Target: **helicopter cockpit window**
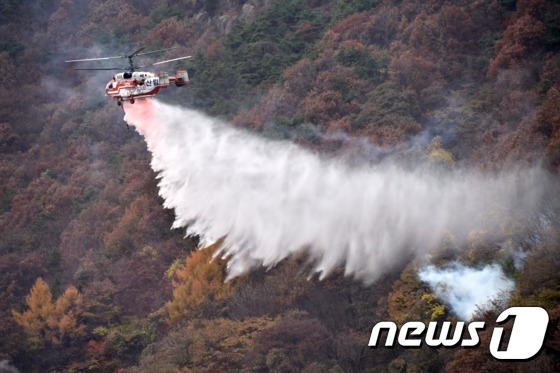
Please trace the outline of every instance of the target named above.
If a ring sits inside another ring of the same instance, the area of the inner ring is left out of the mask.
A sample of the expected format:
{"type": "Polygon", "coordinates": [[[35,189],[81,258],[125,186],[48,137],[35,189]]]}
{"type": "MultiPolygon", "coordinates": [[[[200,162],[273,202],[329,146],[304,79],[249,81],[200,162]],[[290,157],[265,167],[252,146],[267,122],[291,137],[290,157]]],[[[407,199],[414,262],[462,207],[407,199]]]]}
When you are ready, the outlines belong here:
{"type": "Polygon", "coordinates": [[[124,79],[130,79],[132,78],[132,74],[128,72],[125,72],[124,75],[124,79]]]}

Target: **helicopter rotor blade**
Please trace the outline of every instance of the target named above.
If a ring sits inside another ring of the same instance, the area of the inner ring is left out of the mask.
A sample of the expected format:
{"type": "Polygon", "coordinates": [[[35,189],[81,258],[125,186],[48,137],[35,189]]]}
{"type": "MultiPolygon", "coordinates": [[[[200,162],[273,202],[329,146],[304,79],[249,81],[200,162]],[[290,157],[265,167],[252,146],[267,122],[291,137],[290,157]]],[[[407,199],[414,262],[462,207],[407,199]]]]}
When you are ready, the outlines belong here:
{"type": "Polygon", "coordinates": [[[179,46],[173,46],[175,47],[166,48],[152,51],[148,52],[140,53],[135,54],[135,56],[149,55],[150,54],[157,53],[165,51],[179,48],[179,46]]]}
{"type": "Polygon", "coordinates": [[[140,48],[134,52],[127,56],[125,57],[129,58],[137,56],[139,52],[140,52],[146,48],[147,47],[142,47],[140,48]]]}
{"type": "MultiPolygon", "coordinates": [[[[115,59],[121,59],[126,58],[130,59],[134,57],[152,54],[174,49],[179,48],[179,46],[175,46],[173,47],[167,48],[141,53],[146,47],[140,48],[129,55],[119,56],[104,57],[92,58],[80,59],[70,60],[64,61],[67,63],[81,62],[96,61],[101,61],[115,59]]],[[[150,65],[145,65],[148,66],[150,65]]]]}
{"type": "Polygon", "coordinates": [[[85,59],[70,60],[64,61],[67,63],[79,62],[88,61],[96,61],[113,59],[117,59],[126,58],[126,56],[114,56],[112,57],[91,58],[85,59]]]}
{"type": "Polygon", "coordinates": [[[158,65],[175,61],[192,58],[192,56],[183,56],[185,57],[181,57],[163,61],[158,62],[146,65],[138,66],[138,68],[142,68],[152,66],[158,65]]]}
{"type": "Polygon", "coordinates": [[[126,70],[126,68],[74,68],[74,70],[126,70]]]}

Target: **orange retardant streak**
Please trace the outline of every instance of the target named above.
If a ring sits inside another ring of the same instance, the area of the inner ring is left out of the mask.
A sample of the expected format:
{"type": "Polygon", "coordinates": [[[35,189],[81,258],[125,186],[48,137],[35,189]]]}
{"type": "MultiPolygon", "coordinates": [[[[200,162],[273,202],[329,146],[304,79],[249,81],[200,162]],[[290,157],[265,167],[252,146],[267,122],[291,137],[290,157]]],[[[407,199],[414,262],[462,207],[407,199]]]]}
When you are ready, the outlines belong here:
{"type": "Polygon", "coordinates": [[[155,119],[155,107],[152,100],[148,98],[144,98],[142,99],[137,99],[134,104],[127,102],[123,102],[123,108],[125,112],[124,120],[130,125],[134,126],[137,130],[145,139],[151,152],[158,147],[158,136],[156,135],[159,131],[161,126],[159,122],[155,119]]]}

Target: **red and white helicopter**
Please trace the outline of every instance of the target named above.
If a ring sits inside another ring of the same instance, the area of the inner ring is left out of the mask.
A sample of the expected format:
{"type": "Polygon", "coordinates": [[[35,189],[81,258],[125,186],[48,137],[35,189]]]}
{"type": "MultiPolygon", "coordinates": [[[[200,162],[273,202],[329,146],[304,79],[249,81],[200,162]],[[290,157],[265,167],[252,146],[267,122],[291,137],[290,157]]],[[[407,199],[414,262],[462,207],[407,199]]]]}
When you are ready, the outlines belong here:
{"type": "Polygon", "coordinates": [[[169,50],[174,49],[179,47],[168,48],[147,52],[140,53],[146,48],[144,47],[128,55],[120,56],[82,59],[64,61],[68,63],[109,60],[114,59],[128,59],[129,63],[129,67],[119,68],[110,67],[96,68],[75,68],[75,70],[125,70],[114,75],[112,80],[107,83],[106,88],[106,95],[116,100],[120,107],[124,101],[128,101],[133,105],[136,99],[150,97],[156,95],[161,88],[166,88],[173,83],[178,87],[186,86],[189,82],[189,78],[186,70],[177,70],[176,75],[170,75],[166,72],[155,73],[143,71],[137,71],[146,67],[158,65],[190,58],[192,56],[185,56],[144,65],[137,65],[133,62],[135,57],[158,53],[169,50]]]}

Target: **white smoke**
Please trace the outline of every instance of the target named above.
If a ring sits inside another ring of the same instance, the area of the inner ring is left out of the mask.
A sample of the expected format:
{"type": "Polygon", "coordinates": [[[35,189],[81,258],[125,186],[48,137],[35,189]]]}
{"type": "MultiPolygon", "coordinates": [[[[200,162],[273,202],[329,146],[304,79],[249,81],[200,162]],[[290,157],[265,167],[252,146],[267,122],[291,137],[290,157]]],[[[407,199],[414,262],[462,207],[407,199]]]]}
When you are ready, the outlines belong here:
{"type": "Polygon", "coordinates": [[[455,262],[447,266],[440,268],[429,266],[421,269],[418,273],[420,279],[429,284],[439,298],[451,307],[451,308],[462,320],[470,320],[479,307],[483,309],[488,303],[504,293],[510,293],[514,287],[514,281],[506,277],[499,265],[495,264],[485,266],[481,268],[471,268],[455,262]]]}
{"type": "Polygon", "coordinates": [[[18,373],[20,372],[17,368],[10,364],[8,360],[0,360],[0,373],[18,373]]]}
{"type": "Polygon", "coordinates": [[[235,277],[258,265],[269,267],[294,254],[307,250],[317,272],[324,276],[341,264],[348,273],[369,283],[390,270],[406,256],[424,254],[438,244],[444,235],[450,232],[460,239],[473,227],[492,224],[490,216],[496,210],[532,212],[539,200],[545,177],[543,172],[536,168],[491,175],[464,171],[441,173],[425,168],[412,171],[390,164],[374,166],[352,167],[340,160],[327,159],[289,142],[272,141],[236,128],[192,110],[174,107],[155,101],[140,100],[134,105],[127,104],[125,120],[143,135],[153,156],[151,165],[160,179],[159,188],[165,207],[174,209],[176,217],[174,227],[187,227],[187,234],[199,235],[204,245],[226,237],[221,249],[228,257],[229,278],[235,277]]]}

